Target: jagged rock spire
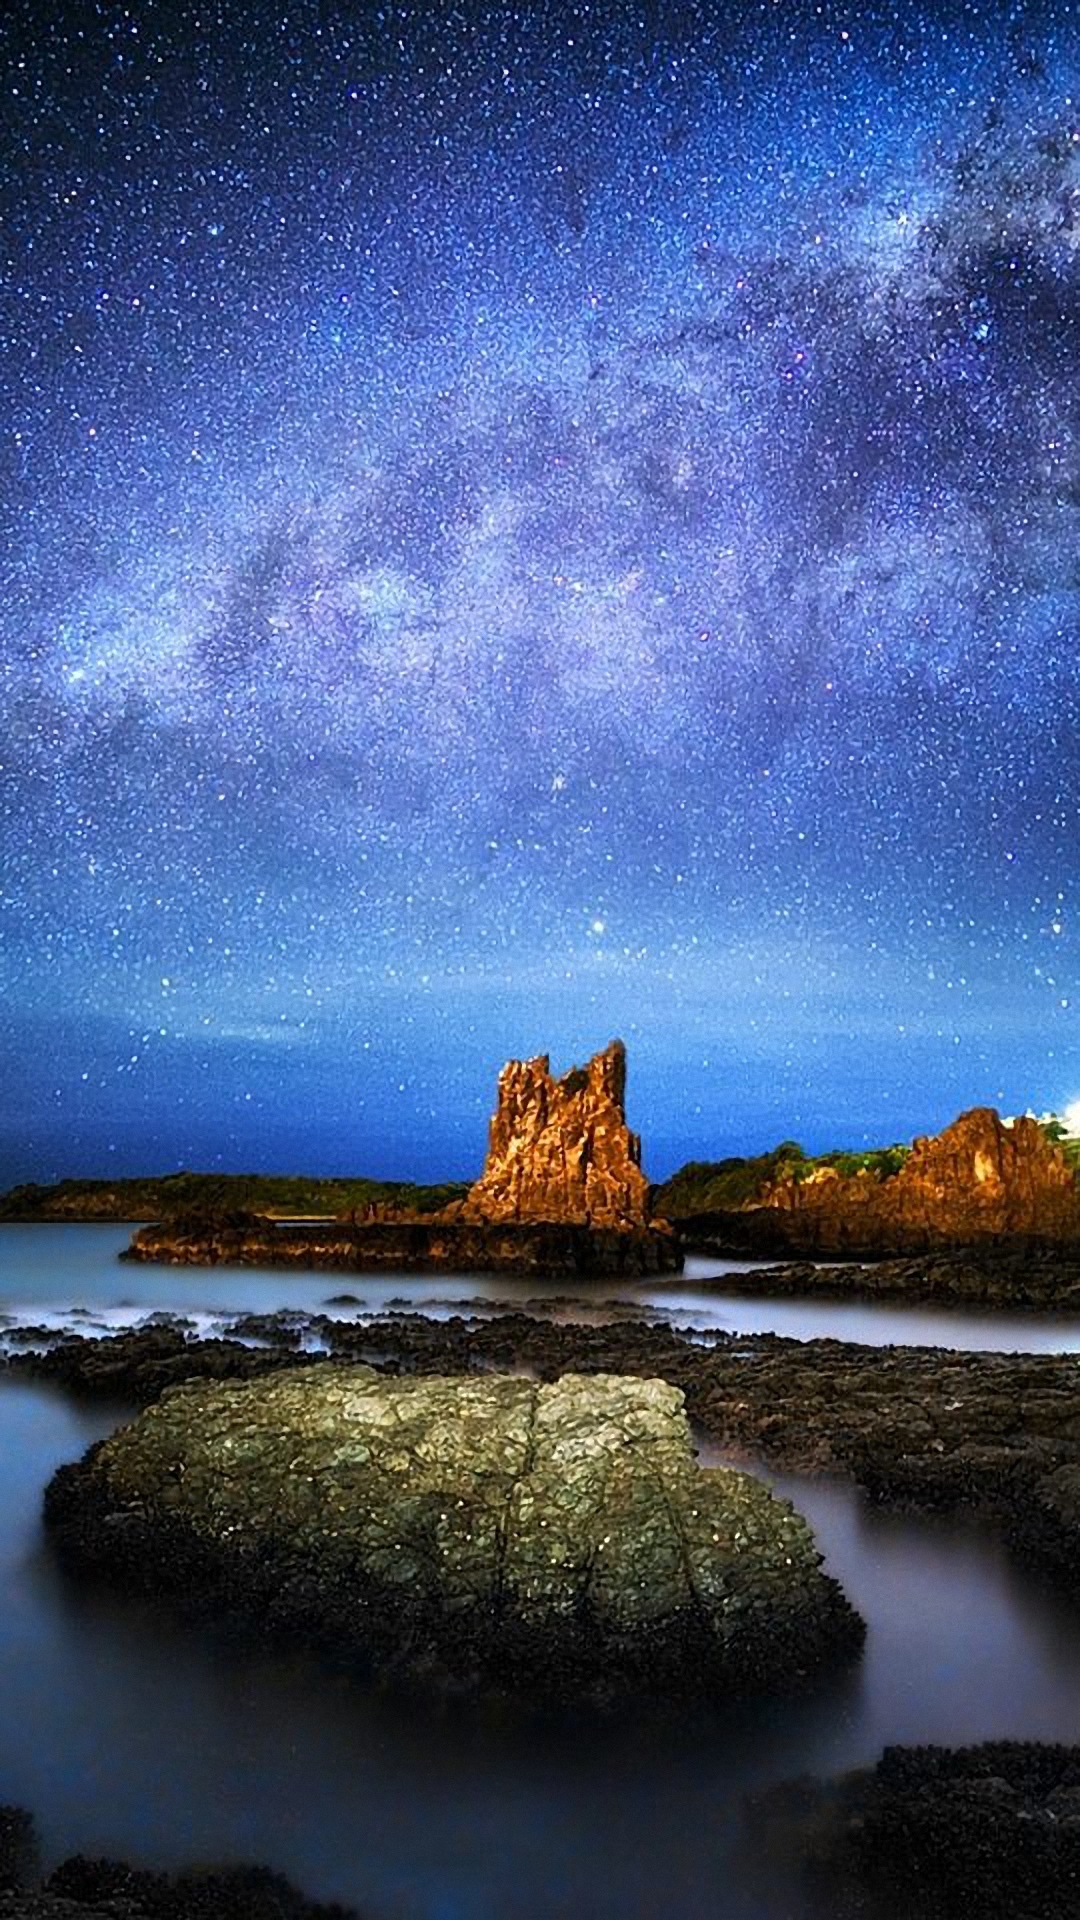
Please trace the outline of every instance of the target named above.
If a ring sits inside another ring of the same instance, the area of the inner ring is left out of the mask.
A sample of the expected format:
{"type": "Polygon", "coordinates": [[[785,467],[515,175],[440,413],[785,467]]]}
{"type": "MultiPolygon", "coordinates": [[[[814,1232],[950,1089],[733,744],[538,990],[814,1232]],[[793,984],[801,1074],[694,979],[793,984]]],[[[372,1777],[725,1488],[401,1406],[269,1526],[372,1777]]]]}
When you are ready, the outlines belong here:
{"type": "Polygon", "coordinates": [[[640,1141],[626,1126],[624,1107],[626,1053],[622,1040],[615,1040],[582,1068],[573,1068],[558,1081],[551,1076],[549,1056],[507,1063],[499,1076],[497,1108],[490,1125],[489,1148],[484,1170],[463,1204],[463,1217],[493,1221],[547,1221],[622,1228],[647,1226],[649,1185],[640,1169],[640,1141]]]}

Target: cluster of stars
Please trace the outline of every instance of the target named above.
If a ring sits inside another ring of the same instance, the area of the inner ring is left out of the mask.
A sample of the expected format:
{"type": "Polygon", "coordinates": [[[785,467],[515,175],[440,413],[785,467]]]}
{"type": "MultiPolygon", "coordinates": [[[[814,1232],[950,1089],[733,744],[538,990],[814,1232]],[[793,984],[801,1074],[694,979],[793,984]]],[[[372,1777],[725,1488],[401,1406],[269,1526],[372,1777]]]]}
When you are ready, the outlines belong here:
{"type": "Polygon", "coordinates": [[[110,1165],[271,1164],[441,1175],[475,1168],[493,1071],[513,1051],[578,1055],[622,1030],[652,1170],[803,1131],[810,1146],[892,1137],[944,1121],[959,1104],[1056,1105],[1074,1090],[1080,596],[1080,26],[1069,4],[1000,17],[968,0],[907,8],[692,3],[674,13],[596,4],[234,8],[217,3],[42,11],[14,0],[0,26],[4,112],[16,164],[1,187],[6,312],[1,344],[4,1061],[13,1101],[0,1155],[10,1179],[110,1165]]]}

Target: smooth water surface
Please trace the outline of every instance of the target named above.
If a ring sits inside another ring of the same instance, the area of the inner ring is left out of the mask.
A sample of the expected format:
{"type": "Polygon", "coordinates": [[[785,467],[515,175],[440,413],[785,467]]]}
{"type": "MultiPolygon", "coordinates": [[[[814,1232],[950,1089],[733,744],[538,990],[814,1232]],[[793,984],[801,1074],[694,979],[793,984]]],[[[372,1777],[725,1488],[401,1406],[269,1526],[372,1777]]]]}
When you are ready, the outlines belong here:
{"type": "MultiPolygon", "coordinates": [[[[747,1884],[739,1815],[745,1793],[777,1780],[871,1762],[888,1741],[965,1742],[998,1736],[1080,1741],[1080,1611],[1039,1590],[987,1535],[961,1525],[877,1514],[841,1482],[773,1479],[813,1523],[831,1568],[870,1625],[862,1662],[810,1699],[724,1713],[715,1724],[524,1730],[387,1702],[310,1659],[237,1658],[206,1633],[156,1617],[151,1608],[73,1586],[54,1568],[39,1523],[41,1492],[51,1472],[123,1417],[123,1409],[80,1409],[40,1385],[0,1381],[0,1459],[4,1464],[0,1543],[0,1800],[33,1808],[50,1858],[81,1849],[163,1866],[218,1859],[256,1859],[287,1873],[313,1895],[350,1901],[370,1920],[650,1920],[788,1920],[791,1894],[747,1884]]],[[[2,1228],[4,1310],[37,1318],[87,1304],[95,1317],[317,1305],[342,1277],[115,1266],[119,1229],[2,1228]]],[[[445,1278],[414,1283],[397,1274],[353,1290],[433,1301],[445,1295],[445,1278]]],[[[490,1278],[463,1289],[506,1298],[503,1284],[490,1278]]],[[[890,1310],[866,1309],[868,1329],[890,1310]]],[[[804,1313],[822,1331],[818,1303],[804,1313]]]]}
{"type": "Polygon", "coordinates": [[[500,1274],[460,1275],[155,1266],[120,1262],[118,1256],[134,1229],[115,1225],[0,1225],[0,1344],[5,1323],[34,1322],[93,1333],[129,1325],[156,1311],[190,1315],[202,1332],[237,1314],[289,1308],[348,1317],[412,1310],[437,1318],[527,1307],[555,1320],[587,1322],[639,1315],[680,1327],[741,1333],[772,1331],[799,1339],[830,1337],[871,1345],[916,1344],[956,1349],[1031,1352],[1080,1351],[1080,1316],[991,1313],[984,1310],[728,1295],[715,1291],[715,1279],[727,1272],[745,1273],[763,1264],[692,1256],[678,1283],[608,1279],[584,1285],[562,1278],[547,1286],[535,1277],[500,1274]]]}

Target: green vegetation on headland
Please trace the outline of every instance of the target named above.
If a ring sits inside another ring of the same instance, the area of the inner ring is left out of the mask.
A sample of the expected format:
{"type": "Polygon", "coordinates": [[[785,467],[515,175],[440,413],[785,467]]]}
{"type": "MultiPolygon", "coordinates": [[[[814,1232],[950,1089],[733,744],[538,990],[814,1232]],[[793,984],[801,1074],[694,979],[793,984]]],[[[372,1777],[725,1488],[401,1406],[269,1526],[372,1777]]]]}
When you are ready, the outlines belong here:
{"type": "MultiPolygon", "coordinates": [[[[770,1189],[788,1182],[802,1183],[829,1169],[844,1179],[864,1175],[880,1183],[900,1172],[909,1158],[911,1147],[900,1143],[877,1149],[833,1150],[816,1156],[808,1155],[797,1141],[785,1140],[768,1152],[750,1157],[735,1156],[714,1162],[689,1162],[653,1191],[652,1202],[656,1214],[667,1219],[685,1219],[701,1213],[738,1211],[761,1204],[770,1189]]],[[[1050,1142],[1060,1149],[1068,1165],[1080,1175],[1080,1138],[1071,1135],[1060,1118],[1049,1114],[1038,1121],[1050,1142]]]]}
{"type": "MultiPolygon", "coordinates": [[[[467,1194],[467,1183],[418,1184],[404,1181],[262,1174],[200,1174],[186,1171],[165,1176],[124,1179],[67,1179],[53,1185],[26,1183],[0,1195],[0,1221],[153,1221],[244,1212],[284,1217],[335,1217],[375,1206],[391,1206],[423,1214],[433,1213],[467,1194]]],[[[677,1220],[703,1213],[741,1211],[761,1204],[769,1190],[787,1181],[805,1182],[828,1168],[844,1179],[862,1175],[881,1183],[902,1170],[912,1149],[903,1143],[876,1149],[836,1150],[809,1156],[798,1142],[786,1140],[764,1154],[689,1162],[652,1191],[651,1207],[658,1217],[677,1220]]],[[[1046,1115],[1039,1122],[1051,1143],[1060,1148],[1068,1165],[1080,1176],[1080,1142],[1055,1115],[1046,1115]]]]}
{"type": "Polygon", "coordinates": [[[689,1162],[653,1192],[653,1207],[662,1218],[683,1218],[702,1212],[739,1210],[757,1204],[769,1189],[784,1181],[805,1181],[827,1167],[845,1178],[864,1173],[880,1181],[901,1170],[911,1149],[899,1144],[880,1149],[856,1151],[836,1150],[809,1157],[798,1143],[787,1139],[769,1152],[750,1157],[732,1157],[716,1162],[689,1162]]]}
{"type": "Polygon", "coordinates": [[[1067,1163],[1074,1171],[1080,1174],[1080,1137],[1070,1134],[1064,1122],[1056,1116],[1051,1115],[1039,1121],[1050,1142],[1059,1147],[1067,1163]]]}
{"type": "Polygon", "coordinates": [[[321,1178],[289,1175],[229,1174],[201,1174],[184,1171],[173,1175],[116,1180],[68,1179],[52,1185],[23,1184],[0,1196],[0,1221],[157,1221],[181,1215],[212,1215],[239,1211],[284,1216],[336,1216],[370,1207],[391,1205],[429,1214],[462,1197],[468,1189],[464,1183],[429,1185],[358,1178],[321,1178]]]}

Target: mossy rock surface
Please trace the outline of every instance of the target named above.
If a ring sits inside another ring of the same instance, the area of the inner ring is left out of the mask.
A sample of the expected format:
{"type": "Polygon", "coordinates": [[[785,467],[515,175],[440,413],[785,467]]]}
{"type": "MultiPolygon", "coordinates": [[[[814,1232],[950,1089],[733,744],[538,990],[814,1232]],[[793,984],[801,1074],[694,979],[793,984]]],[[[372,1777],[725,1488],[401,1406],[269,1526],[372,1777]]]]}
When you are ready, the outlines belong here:
{"type": "Polygon", "coordinates": [[[197,1611],[215,1613],[269,1633],[281,1628],[358,1655],[375,1670],[458,1690],[609,1696],[623,1692],[727,1693],[790,1685],[860,1642],[861,1625],[821,1563],[810,1528],[791,1506],[746,1473],[696,1465],[681,1392],[659,1380],[570,1375],[550,1384],[501,1375],[390,1380],[364,1365],[322,1365],[238,1385],[199,1380],[174,1390],[52,1482],[46,1509],[64,1548],[146,1590],[170,1592],[197,1611]]]}

